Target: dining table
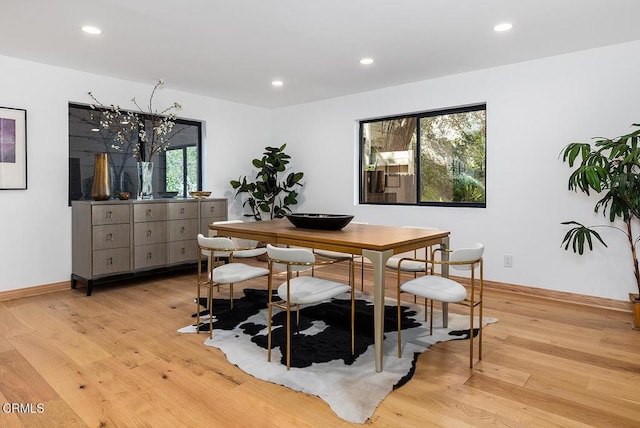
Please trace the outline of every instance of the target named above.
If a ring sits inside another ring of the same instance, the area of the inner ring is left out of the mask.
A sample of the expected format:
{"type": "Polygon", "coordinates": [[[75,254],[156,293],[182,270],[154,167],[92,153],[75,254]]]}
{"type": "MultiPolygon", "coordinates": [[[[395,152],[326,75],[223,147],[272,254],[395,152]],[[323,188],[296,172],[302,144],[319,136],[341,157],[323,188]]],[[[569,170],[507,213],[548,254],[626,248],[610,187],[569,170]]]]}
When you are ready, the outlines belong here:
{"type": "MultiPolygon", "coordinates": [[[[321,230],[295,227],[287,218],[271,220],[209,225],[210,233],[214,235],[248,239],[276,245],[293,246],[327,250],[363,256],[370,261],[373,269],[374,299],[374,334],[375,368],[376,372],[383,372],[385,276],[386,263],[392,255],[437,245],[446,250],[449,246],[449,231],[383,225],[352,223],[340,230],[321,230]]],[[[448,276],[448,271],[443,264],[442,276],[448,276]]],[[[446,321],[446,311],[443,307],[443,316],[446,321]]]]}

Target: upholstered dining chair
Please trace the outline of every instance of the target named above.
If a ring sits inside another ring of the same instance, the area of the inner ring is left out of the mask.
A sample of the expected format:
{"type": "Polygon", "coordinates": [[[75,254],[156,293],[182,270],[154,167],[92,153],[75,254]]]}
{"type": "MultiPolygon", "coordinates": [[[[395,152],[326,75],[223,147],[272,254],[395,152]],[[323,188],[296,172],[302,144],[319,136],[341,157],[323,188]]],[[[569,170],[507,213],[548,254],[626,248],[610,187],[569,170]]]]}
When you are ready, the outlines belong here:
{"type": "MultiPolygon", "coordinates": [[[[258,241],[232,237],[231,239],[236,247],[245,249],[234,251],[234,258],[246,258],[255,257],[266,253],[266,247],[258,247],[258,241]]],[[[243,220],[226,220],[224,221],[216,221],[212,223],[213,225],[234,224],[243,223],[243,220]]]]}
{"type": "Polygon", "coordinates": [[[482,355],[483,292],[483,259],[484,245],[476,242],[473,246],[454,250],[435,249],[429,261],[432,266],[440,264],[449,266],[453,269],[470,272],[470,288],[468,293],[464,286],[457,281],[437,275],[432,271],[426,275],[401,283],[402,266],[405,262],[418,261],[422,263],[427,261],[407,258],[400,259],[398,263],[397,276],[398,351],[398,357],[402,356],[401,339],[401,292],[409,293],[425,299],[425,322],[427,311],[427,302],[430,301],[430,334],[433,334],[433,301],[435,300],[445,303],[458,303],[469,307],[470,319],[469,323],[470,345],[470,368],[473,367],[474,310],[479,306],[479,323],[478,327],[479,347],[478,355],[481,361],[482,355]],[[447,252],[448,257],[443,257],[439,260],[434,259],[435,252],[447,252]],[[479,281],[476,281],[475,273],[479,269],[479,281]]]}
{"type": "MultiPolygon", "coordinates": [[[[267,248],[269,269],[268,292],[269,299],[268,306],[268,361],[271,361],[272,325],[273,306],[286,311],[286,360],[287,370],[290,370],[291,358],[291,311],[295,310],[298,324],[300,309],[306,305],[312,305],[333,299],[339,295],[350,292],[351,296],[351,350],[353,355],[355,350],[354,333],[355,314],[353,277],[350,273],[349,285],[308,275],[300,275],[300,272],[310,269],[315,266],[335,263],[339,260],[318,261],[311,250],[304,248],[289,248],[275,247],[269,244],[267,248]],[[273,301],[273,289],[274,271],[286,271],[286,281],[277,287],[278,301],[273,301]]],[[[354,272],[352,267],[349,272],[354,272]]],[[[354,261],[350,259],[350,265],[354,261]]]]}
{"type": "MultiPolygon", "coordinates": [[[[361,282],[361,291],[363,291],[364,283],[364,257],[361,255],[355,255],[353,254],[334,251],[319,249],[314,249],[313,252],[321,257],[338,261],[345,261],[352,260],[352,265],[355,266],[355,262],[356,258],[360,258],[361,282]]],[[[366,222],[362,222],[352,221],[351,224],[369,224],[366,222]]],[[[352,276],[355,273],[352,271],[352,276]]]]}
{"type": "Polygon", "coordinates": [[[229,285],[231,308],[233,308],[233,284],[269,274],[268,269],[235,262],[234,257],[236,252],[247,250],[247,248],[237,247],[230,238],[222,237],[206,237],[199,233],[197,239],[199,248],[198,251],[198,270],[197,275],[196,326],[197,331],[199,332],[200,318],[200,312],[199,308],[202,286],[208,289],[207,297],[210,323],[210,338],[212,338],[213,326],[213,313],[212,309],[213,295],[213,288],[222,285],[229,285]],[[229,262],[218,266],[214,260],[219,257],[228,258],[229,262]],[[209,258],[206,275],[202,272],[203,267],[203,256],[209,258]]]}
{"type": "MultiPolygon", "coordinates": [[[[431,247],[425,248],[424,261],[420,260],[418,262],[418,250],[414,250],[412,258],[415,260],[404,260],[401,266],[401,272],[413,273],[414,278],[417,277],[417,273],[427,273],[434,268],[430,261],[433,248],[431,247]]],[[[399,266],[399,262],[402,258],[411,257],[410,253],[403,253],[387,259],[386,267],[390,269],[397,270],[399,266]]],[[[433,227],[411,226],[404,226],[402,227],[437,231],[438,229],[433,227]]]]}

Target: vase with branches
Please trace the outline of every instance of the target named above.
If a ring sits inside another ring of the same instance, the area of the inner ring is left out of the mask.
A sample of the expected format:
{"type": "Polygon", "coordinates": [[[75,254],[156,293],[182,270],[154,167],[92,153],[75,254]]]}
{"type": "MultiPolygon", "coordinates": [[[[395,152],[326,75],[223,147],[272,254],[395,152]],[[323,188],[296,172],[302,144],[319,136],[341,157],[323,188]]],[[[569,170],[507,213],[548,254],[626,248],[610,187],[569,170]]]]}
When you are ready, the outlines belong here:
{"type": "MultiPolygon", "coordinates": [[[[640,237],[634,235],[634,227],[640,220],[640,129],[615,138],[596,138],[594,143],[570,143],[561,152],[562,160],[575,168],[569,177],[568,186],[569,190],[580,191],[588,195],[594,192],[602,196],[593,207],[596,213],[601,212],[611,224],[586,226],[576,221],[568,221],[561,224],[574,226],[567,231],[562,242],[565,250],[572,249],[575,253],[583,254],[586,246],[589,250],[593,250],[594,240],[608,247],[602,237],[595,229],[605,227],[617,230],[625,234],[628,243],[638,294],[633,297],[640,303],[640,271],[637,255],[637,247],[640,237]],[[616,220],[622,220],[624,227],[615,226],[616,220]]],[[[640,124],[633,124],[632,127],[640,127],[640,124]]]]}
{"type": "Polygon", "coordinates": [[[177,117],[176,112],[181,110],[182,106],[176,102],[163,109],[156,108],[153,103],[157,91],[165,84],[160,79],[154,86],[144,108],[138,102],[135,97],[130,100],[139,111],[126,110],[115,104],[105,105],[96,98],[92,92],[88,93],[93,102],[89,106],[97,113],[93,117],[99,124],[100,128],[109,132],[112,137],[110,148],[117,152],[133,156],[138,162],[138,174],[139,178],[138,195],[143,198],[148,198],[152,197],[151,177],[153,169],[153,159],[156,154],[167,151],[172,139],[183,129],[174,129],[177,117]]]}

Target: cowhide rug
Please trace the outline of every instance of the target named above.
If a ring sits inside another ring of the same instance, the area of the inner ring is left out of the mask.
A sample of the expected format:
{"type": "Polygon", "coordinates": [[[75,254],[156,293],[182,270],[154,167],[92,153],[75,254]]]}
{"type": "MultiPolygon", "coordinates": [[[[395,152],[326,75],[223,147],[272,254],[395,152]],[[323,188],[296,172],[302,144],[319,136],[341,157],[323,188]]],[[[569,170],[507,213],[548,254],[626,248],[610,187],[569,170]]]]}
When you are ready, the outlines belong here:
{"type": "MultiPolygon", "coordinates": [[[[428,322],[424,322],[423,306],[402,302],[402,358],[397,357],[397,328],[396,301],[388,298],[385,304],[385,323],[383,372],[375,372],[373,337],[373,306],[371,294],[356,292],[356,321],[355,354],[351,356],[350,333],[350,296],[301,309],[298,328],[295,323],[295,312],[292,312],[291,369],[286,371],[286,313],[274,307],[271,362],[267,362],[267,291],[244,289],[245,296],[235,300],[232,311],[228,299],[214,299],[214,325],[213,340],[208,338],[208,311],[201,312],[200,331],[206,334],[205,345],[220,348],[231,363],[257,378],[321,397],[341,419],[363,424],[373,413],[378,405],[392,390],[401,386],[412,378],[417,356],[435,343],[469,337],[469,316],[449,313],[449,327],[443,330],[441,312],[434,312],[434,335],[429,335],[428,322]]],[[[196,333],[196,325],[191,325],[178,330],[179,333],[196,333]]],[[[484,317],[485,325],[497,320],[484,317]]],[[[206,308],[206,301],[202,298],[201,305],[206,308]]]]}

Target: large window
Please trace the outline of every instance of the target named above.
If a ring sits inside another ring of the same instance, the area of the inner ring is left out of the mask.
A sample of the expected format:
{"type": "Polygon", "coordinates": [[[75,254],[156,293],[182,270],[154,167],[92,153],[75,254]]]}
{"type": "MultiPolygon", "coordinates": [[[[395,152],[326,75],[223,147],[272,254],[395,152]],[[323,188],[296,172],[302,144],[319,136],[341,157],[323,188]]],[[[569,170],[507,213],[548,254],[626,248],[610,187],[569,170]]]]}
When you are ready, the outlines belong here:
{"type": "MultiPolygon", "coordinates": [[[[90,200],[94,168],[94,158],[96,153],[109,153],[111,194],[113,199],[121,192],[129,192],[134,199],[138,189],[136,158],[129,147],[125,145],[118,149],[114,147],[114,132],[99,126],[99,117],[89,106],[69,103],[69,200],[90,200]]],[[[170,197],[187,197],[189,191],[201,189],[201,180],[200,159],[202,135],[202,122],[177,119],[173,131],[175,133],[167,150],[158,153],[153,159],[153,193],[155,198],[170,197]]]]}
{"type": "Polygon", "coordinates": [[[432,205],[479,207],[486,207],[486,104],[473,106],[392,117],[360,122],[360,203],[432,205]]]}

